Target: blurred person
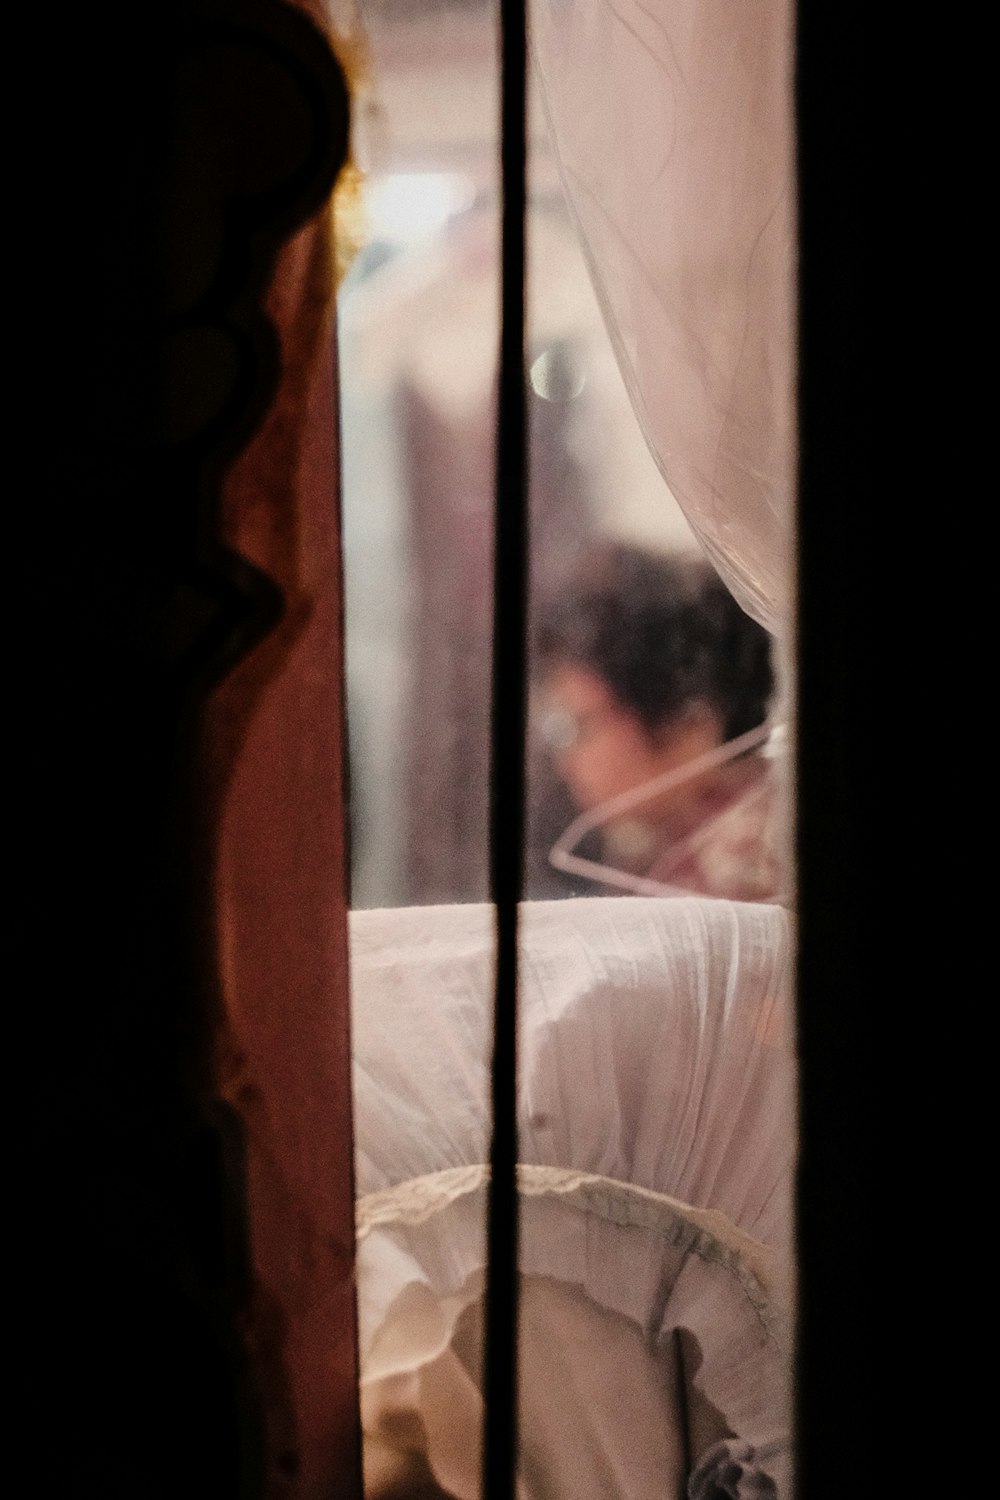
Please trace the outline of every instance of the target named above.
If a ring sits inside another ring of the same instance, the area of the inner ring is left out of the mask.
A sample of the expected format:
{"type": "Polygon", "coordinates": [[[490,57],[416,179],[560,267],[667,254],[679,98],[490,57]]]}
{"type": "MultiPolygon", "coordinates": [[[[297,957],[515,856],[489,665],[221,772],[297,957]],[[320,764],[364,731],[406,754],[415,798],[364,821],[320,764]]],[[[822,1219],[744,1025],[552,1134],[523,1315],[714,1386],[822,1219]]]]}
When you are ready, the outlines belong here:
{"type": "Polygon", "coordinates": [[[700,555],[665,554],[623,543],[607,542],[588,555],[571,581],[539,609],[533,665],[537,688],[533,722],[576,809],[598,818],[609,803],[595,853],[612,870],[671,891],[746,900],[779,901],[786,894],[779,800],[783,789],[774,771],[769,719],[776,683],[770,634],[741,608],[710,563],[700,555]]]}

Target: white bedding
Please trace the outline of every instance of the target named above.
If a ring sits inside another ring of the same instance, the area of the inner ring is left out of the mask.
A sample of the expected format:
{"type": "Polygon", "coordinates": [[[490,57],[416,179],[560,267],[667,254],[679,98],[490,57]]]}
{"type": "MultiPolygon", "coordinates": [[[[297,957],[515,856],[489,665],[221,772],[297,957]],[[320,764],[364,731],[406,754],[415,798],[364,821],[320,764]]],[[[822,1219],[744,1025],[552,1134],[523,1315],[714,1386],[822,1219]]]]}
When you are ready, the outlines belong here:
{"type": "MultiPolygon", "coordinates": [[[[521,1482],[526,1500],[644,1500],[648,1497],[785,1496],[791,1481],[790,1413],[795,1079],[791,1028],[792,920],[783,908],[692,898],[645,899],[626,895],[525,904],[521,922],[519,1153],[521,1163],[521,1482]]],[[[359,1308],[368,1493],[388,1493],[389,1455],[403,1447],[451,1495],[478,1496],[480,1306],[485,1253],[493,913],[486,904],[354,912],[351,921],[359,1308]]]]}

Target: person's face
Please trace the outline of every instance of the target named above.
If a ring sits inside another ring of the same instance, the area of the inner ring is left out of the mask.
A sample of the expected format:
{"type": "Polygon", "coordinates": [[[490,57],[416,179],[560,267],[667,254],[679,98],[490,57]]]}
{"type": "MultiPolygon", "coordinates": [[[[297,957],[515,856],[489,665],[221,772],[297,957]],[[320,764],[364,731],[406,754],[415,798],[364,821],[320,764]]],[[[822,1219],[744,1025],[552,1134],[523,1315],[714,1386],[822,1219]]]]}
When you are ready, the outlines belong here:
{"type": "MultiPolygon", "coordinates": [[[[544,731],[558,770],[578,806],[584,811],[679,767],[719,742],[718,727],[713,717],[702,715],[651,735],[639,717],[619,700],[599,675],[580,665],[565,663],[554,668],[547,676],[544,691],[544,731]]],[[[646,811],[662,811],[666,797],[646,811]]]]}

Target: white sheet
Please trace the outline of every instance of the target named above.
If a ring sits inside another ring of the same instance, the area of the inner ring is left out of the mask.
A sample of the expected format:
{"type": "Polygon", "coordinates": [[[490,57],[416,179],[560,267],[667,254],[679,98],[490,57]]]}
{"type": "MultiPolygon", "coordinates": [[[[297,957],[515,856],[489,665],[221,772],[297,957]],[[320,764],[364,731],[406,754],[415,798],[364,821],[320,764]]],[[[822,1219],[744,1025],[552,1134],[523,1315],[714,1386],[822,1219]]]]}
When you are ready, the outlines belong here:
{"type": "MultiPolygon", "coordinates": [[[[789,1409],[792,1236],[790,1209],[795,1154],[794,1071],[789,1019],[792,937],[789,914],[780,908],[690,899],[594,898],[525,905],[522,918],[520,1153],[522,1163],[522,1483],[530,1500],[627,1500],[712,1493],[712,1479],[691,1477],[705,1459],[722,1494],[784,1494],[790,1481],[789,1409]],[[589,1350],[587,1380],[568,1381],[557,1372],[580,1368],[581,1350],[589,1350]],[[732,1440],[750,1443],[742,1468],[732,1440]]],[[[351,922],[363,1412],[368,1436],[410,1432],[410,1450],[462,1499],[477,1492],[480,1407],[474,1335],[484,1262],[493,915],[488,905],[354,912],[351,922]]],[[[379,1463],[367,1469],[369,1493],[379,1493],[379,1463]]]]}

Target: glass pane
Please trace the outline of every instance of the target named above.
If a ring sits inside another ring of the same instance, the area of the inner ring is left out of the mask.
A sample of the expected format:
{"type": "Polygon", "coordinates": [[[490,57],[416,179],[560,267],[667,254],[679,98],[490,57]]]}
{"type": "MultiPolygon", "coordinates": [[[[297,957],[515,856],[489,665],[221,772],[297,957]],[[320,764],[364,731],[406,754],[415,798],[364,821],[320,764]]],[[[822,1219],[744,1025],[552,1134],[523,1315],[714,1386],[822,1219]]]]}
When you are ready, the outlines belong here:
{"type": "MultiPolygon", "coordinates": [[[[588,231],[543,70],[531,76],[526,352],[531,526],[526,829],[518,1114],[522,1220],[520,1480],[529,1499],[642,1500],[651,1493],[703,1500],[726,1473],[789,1495],[791,1185],[795,1154],[786,681],[788,645],[746,609],[732,581],[755,568],[744,551],[731,566],[725,525],[707,539],[673,493],[636,393],[635,366],[588,231]]],[[[499,288],[498,12],[493,4],[382,0],[363,7],[376,109],[365,120],[367,237],[339,296],[353,883],[351,924],[363,1409],[369,1496],[388,1495],[397,1481],[455,1497],[478,1497],[494,934],[488,879],[489,717],[499,288]]],[[[564,4],[566,61],[588,10],[564,4]]],[[[643,164],[623,154],[613,172],[644,193],[643,164]]],[[[607,121],[599,57],[590,56],[587,89],[607,121]]],[[[609,114],[640,106],[624,91],[609,114]]],[[[692,286],[717,272],[692,266],[692,286]]],[[[541,37],[548,8],[534,7],[541,37]]]]}
{"type": "Polygon", "coordinates": [[[379,5],[366,14],[372,57],[374,113],[368,123],[367,239],[340,298],[348,695],[350,725],[354,905],[374,907],[486,899],[489,692],[499,245],[496,16],[491,4],[449,6],[379,5]]]}

